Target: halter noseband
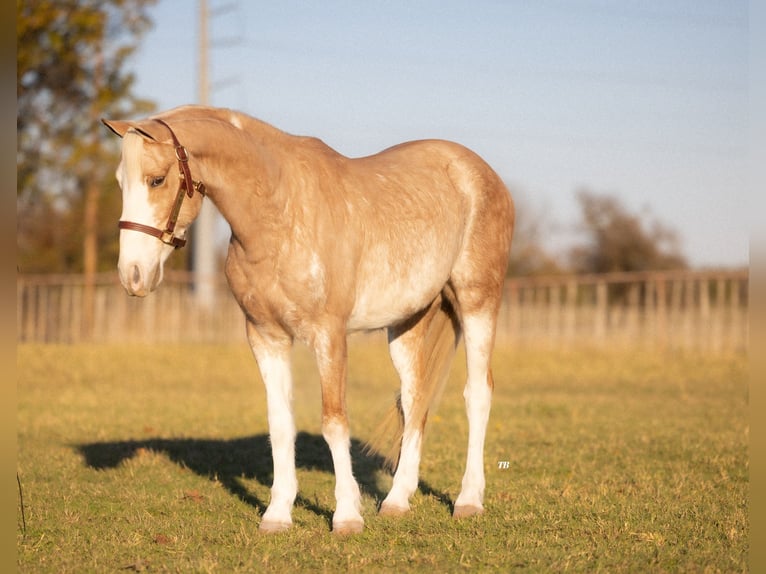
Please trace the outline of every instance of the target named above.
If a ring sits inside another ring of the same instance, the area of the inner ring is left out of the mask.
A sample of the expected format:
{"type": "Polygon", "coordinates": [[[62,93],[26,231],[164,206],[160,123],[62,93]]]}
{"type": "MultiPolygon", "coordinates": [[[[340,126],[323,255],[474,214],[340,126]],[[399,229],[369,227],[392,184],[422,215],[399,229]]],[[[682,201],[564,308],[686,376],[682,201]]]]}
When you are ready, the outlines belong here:
{"type": "Polygon", "coordinates": [[[142,232],[157,238],[164,243],[172,246],[177,249],[183,247],[186,243],[186,238],[175,236],[174,231],[185,195],[192,198],[195,190],[205,197],[205,188],[204,183],[192,179],[188,164],[189,157],[185,147],[181,145],[173,131],[167,123],[160,119],[153,119],[166,127],[170,133],[178,162],[180,177],[179,188],[164,230],[143,224],[129,221],[119,220],[118,225],[119,229],[124,229],[142,232]]]}

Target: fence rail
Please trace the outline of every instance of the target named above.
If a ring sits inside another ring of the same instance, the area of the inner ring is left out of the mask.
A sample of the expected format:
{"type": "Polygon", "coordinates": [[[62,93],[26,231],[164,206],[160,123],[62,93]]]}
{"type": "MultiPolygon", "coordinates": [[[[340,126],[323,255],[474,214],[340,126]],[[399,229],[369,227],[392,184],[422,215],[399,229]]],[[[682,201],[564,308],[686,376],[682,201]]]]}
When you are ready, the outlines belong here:
{"type": "MultiPolygon", "coordinates": [[[[508,279],[499,318],[497,339],[500,344],[565,346],[582,344],[636,346],[713,351],[746,350],[748,343],[748,274],[746,270],[707,272],[696,271],[610,274],[508,279]]],[[[221,277],[215,281],[215,304],[207,307],[197,303],[190,274],[169,273],[161,287],[146,299],[127,297],[113,272],[98,276],[88,295],[93,307],[84,313],[86,283],[81,275],[22,275],[17,278],[17,337],[19,342],[75,343],[85,341],[120,342],[238,342],[245,340],[242,314],[221,277]]]]}

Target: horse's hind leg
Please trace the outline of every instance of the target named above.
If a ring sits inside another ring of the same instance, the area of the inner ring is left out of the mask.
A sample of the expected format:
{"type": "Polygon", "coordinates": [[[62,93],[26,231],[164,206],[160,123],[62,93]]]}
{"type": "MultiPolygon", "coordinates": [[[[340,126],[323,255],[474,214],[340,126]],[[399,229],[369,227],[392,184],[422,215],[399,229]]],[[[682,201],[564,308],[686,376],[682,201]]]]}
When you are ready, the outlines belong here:
{"type": "Polygon", "coordinates": [[[389,328],[388,333],[390,355],[401,380],[400,405],[404,423],[399,458],[391,489],[381,505],[380,515],[401,515],[409,510],[409,499],[417,487],[423,433],[429,408],[443,385],[460,335],[457,319],[450,304],[439,296],[425,311],[411,318],[403,324],[389,328]]]}
{"type": "Polygon", "coordinates": [[[483,464],[484,444],[494,384],[490,368],[498,312],[502,298],[504,278],[508,262],[514,223],[514,208],[508,191],[494,172],[475,163],[471,166],[457,162],[450,166],[449,173],[458,188],[464,190],[472,203],[470,223],[464,237],[463,250],[453,268],[450,280],[460,309],[466,352],[467,380],[464,392],[469,428],[467,456],[461,491],[455,502],[454,517],[468,516],[483,512],[483,500],[485,481],[483,464]]]}
{"type": "Polygon", "coordinates": [[[485,483],[484,470],[484,445],[494,383],[490,368],[490,362],[496,323],[496,309],[489,305],[475,312],[467,313],[463,310],[463,326],[465,341],[467,368],[467,380],[464,392],[469,428],[468,444],[465,473],[462,480],[461,492],[456,500],[453,514],[456,518],[482,513],[485,483]]]}
{"type": "Polygon", "coordinates": [[[409,499],[417,488],[422,438],[425,421],[424,415],[420,420],[412,420],[412,409],[419,384],[424,374],[422,347],[432,311],[430,311],[421,317],[414,318],[401,325],[388,329],[389,349],[393,364],[401,380],[400,406],[404,422],[399,458],[394,476],[392,487],[380,508],[380,515],[395,516],[409,512],[409,499]]]}

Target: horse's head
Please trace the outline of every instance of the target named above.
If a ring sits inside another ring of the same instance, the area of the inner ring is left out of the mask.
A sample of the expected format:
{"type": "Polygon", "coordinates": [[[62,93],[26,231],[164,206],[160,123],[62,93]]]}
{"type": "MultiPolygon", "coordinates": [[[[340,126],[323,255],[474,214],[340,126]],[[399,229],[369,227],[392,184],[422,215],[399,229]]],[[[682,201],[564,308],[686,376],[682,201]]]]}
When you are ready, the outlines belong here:
{"type": "MultiPolygon", "coordinates": [[[[183,163],[181,159],[187,155],[168,126],[154,120],[131,122],[102,120],[106,126],[123,139],[121,160],[115,174],[122,191],[123,206],[120,222],[120,244],[118,265],[120,281],[130,295],[145,296],[162,282],[164,263],[174,249],[183,245],[186,230],[200,212],[205,187],[196,182],[192,186],[191,177],[182,178],[183,163]],[[185,180],[189,181],[188,188],[183,185],[185,180]],[[201,193],[192,193],[195,189],[201,193]]],[[[190,169],[186,161],[186,173],[190,169]]]]}

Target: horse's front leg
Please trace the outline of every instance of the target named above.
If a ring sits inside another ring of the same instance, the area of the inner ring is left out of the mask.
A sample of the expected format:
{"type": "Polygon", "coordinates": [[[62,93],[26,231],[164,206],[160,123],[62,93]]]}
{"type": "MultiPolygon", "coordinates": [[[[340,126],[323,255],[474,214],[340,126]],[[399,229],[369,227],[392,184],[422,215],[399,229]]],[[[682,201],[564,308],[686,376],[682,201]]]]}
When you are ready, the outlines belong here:
{"type": "Polygon", "coordinates": [[[248,340],[259,367],[266,390],[269,430],[273,461],[273,480],[270,503],[261,520],[260,531],[276,532],[288,529],[292,525],[291,512],[297,493],[297,484],[295,464],[295,440],[296,434],[292,410],[292,379],[290,365],[290,350],[293,342],[289,336],[263,336],[252,323],[248,322],[247,327],[248,340]]]}
{"type": "Polygon", "coordinates": [[[350,452],[350,436],[345,397],[347,366],[346,334],[343,327],[319,333],[315,338],[314,347],[322,386],[322,432],[331,452],[336,479],[335,495],[336,499],[336,508],[333,518],[333,532],[337,534],[358,533],[362,531],[364,522],[360,512],[361,508],[361,497],[358,485],[353,475],[350,452]]]}

